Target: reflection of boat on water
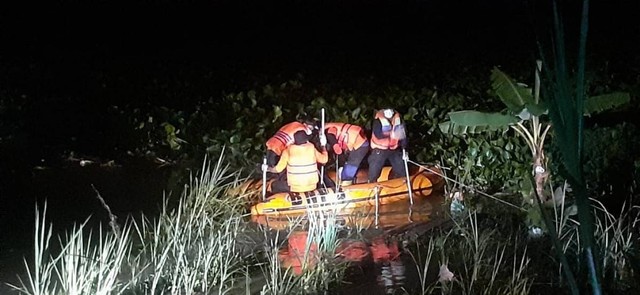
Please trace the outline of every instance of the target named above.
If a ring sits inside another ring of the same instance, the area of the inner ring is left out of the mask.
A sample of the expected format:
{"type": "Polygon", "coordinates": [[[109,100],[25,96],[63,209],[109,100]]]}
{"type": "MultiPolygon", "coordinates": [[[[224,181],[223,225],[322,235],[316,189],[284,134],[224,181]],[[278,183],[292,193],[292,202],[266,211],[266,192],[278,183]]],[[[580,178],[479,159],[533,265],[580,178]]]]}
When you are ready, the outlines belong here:
{"type": "MultiPolygon", "coordinates": [[[[400,201],[405,201],[409,199],[406,177],[390,179],[391,167],[384,167],[380,177],[377,182],[373,183],[362,182],[367,180],[366,171],[359,171],[354,184],[343,187],[338,191],[330,187],[304,193],[293,193],[289,192],[272,194],[264,201],[254,205],[251,209],[251,215],[294,215],[310,211],[335,210],[341,210],[359,207],[370,207],[375,206],[377,202],[380,206],[400,201]]],[[[426,169],[419,167],[411,167],[409,174],[412,194],[414,198],[423,198],[432,194],[434,190],[440,189],[443,185],[442,172],[436,167],[430,167],[426,169]]],[[[249,187],[261,188],[261,183],[247,183],[245,189],[249,187]]],[[[330,173],[329,177],[335,180],[335,173],[330,173]]]]}
{"type": "MultiPolygon", "coordinates": [[[[368,242],[356,239],[340,239],[336,248],[334,257],[347,262],[359,262],[368,261],[376,263],[387,263],[398,259],[401,253],[397,241],[386,241],[383,236],[377,236],[368,242]]],[[[319,248],[317,244],[309,239],[309,234],[305,231],[295,231],[290,233],[287,239],[287,246],[278,251],[278,257],[280,264],[283,268],[292,268],[295,274],[300,275],[305,269],[310,269],[314,268],[321,256],[319,253],[319,248]]]]}
{"type": "MultiPolygon", "coordinates": [[[[280,267],[291,270],[297,276],[309,271],[323,271],[327,257],[351,264],[373,270],[375,279],[373,283],[388,290],[401,287],[406,279],[402,251],[397,234],[407,232],[414,232],[417,227],[427,226],[442,218],[444,200],[441,194],[435,193],[444,186],[441,169],[431,167],[427,169],[415,167],[409,172],[413,196],[413,203],[409,197],[406,178],[388,179],[392,168],[386,166],[376,183],[358,183],[345,187],[336,195],[332,189],[327,189],[325,193],[301,194],[280,193],[271,195],[264,201],[253,206],[251,210],[251,220],[259,225],[275,230],[288,232],[285,244],[279,249],[277,257],[280,267]],[[317,234],[324,235],[323,229],[318,230],[317,226],[327,226],[326,222],[337,222],[341,237],[336,240],[335,253],[328,256],[322,253],[324,238],[318,238],[317,234]],[[358,230],[356,235],[350,235],[348,231],[341,231],[340,226],[358,230]]],[[[246,183],[240,188],[242,192],[260,192],[262,184],[260,180],[246,183]]],[[[367,177],[366,172],[359,172],[356,179],[366,181],[367,177]]],[[[335,179],[335,173],[330,173],[328,177],[335,179]]]]}
{"type": "Polygon", "coordinates": [[[281,267],[291,270],[293,274],[300,275],[307,271],[314,271],[323,267],[318,268],[318,264],[326,257],[320,252],[322,247],[316,244],[317,239],[309,235],[323,234],[321,230],[306,230],[312,228],[315,221],[325,226],[327,221],[335,221],[344,226],[357,229],[358,234],[343,236],[338,240],[334,255],[329,255],[339,261],[353,263],[359,268],[364,267],[373,271],[374,280],[367,284],[374,284],[368,288],[391,290],[402,289],[406,281],[405,268],[406,261],[396,233],[403,233],[407,230],[412,231],[412,226],[429,224],[442,218],[444,198],[439,194],[428,198],[416,198],[413,204],[407,199],[380,206],[377,211],[375,206],[349,208],[341,210],[329,210],[318,212],[310,212],[293,215],[252,215],[252,221],[271,229],[288,231],[286,245],[278,251],[278,259],[281,267]],[[326,218],[317,218],[322,215],[326,218]]]}
{"type": "MultiPolygon", "coordinates": [[[[342,221],[345,225],[359,228],[358,234],[345,236],[338,239],[334,257],[341,261],[355,263],[361,267],[368,265],[374,267],[375,283],[379,286],[389,290],[402,287],[405,280],[405,267],[402,255],[402,249],[395,233],[403,232],[414,225],[430,223],[436,219],[441,219],[443,197],[438,196],[432,198],[416,200],[412,206],[409,201],[399,202],[380,207],[377,226],[372,230],[366,230],[375,226],[375,212],[369,208],[356,208],[345,211],[341,211],[342,215],[335,216],[338,222],[342,221]]],[[[293,222],[282,216],[262,216],[252,216],[253,221],[267,226],[272,229],[289,230],[286,246],[279,251],[278,256],[281,267],[292,269],[294,274],[299,275],[306,270],[314,269],[321,258],[315,238],[310,238],[311,233],[306,230],[307,226],[306,222],[310,223],[317,219],[304,220],[303,215],[292,217],[293,222]]],[[[336,211],[319,213],[322,214],[332,214],[336,211]]],[[[322,220],[326,222],[332,218],[322,220]]],[[[315,234],[321,233],[314,230],[315,234]]]]}

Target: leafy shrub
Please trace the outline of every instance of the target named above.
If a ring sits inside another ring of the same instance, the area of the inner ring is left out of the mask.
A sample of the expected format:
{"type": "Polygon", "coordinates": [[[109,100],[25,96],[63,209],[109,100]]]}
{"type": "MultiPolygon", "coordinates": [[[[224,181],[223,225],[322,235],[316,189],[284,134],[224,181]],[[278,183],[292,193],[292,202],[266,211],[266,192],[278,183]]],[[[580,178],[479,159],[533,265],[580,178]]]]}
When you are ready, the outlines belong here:
{"type": "Polygon", "coordinates": [[[198,157],[207,153],[220,153],[224,147],[232,168],[245,168],[247,173],[254,171],[265,152],[264,144],[282,125],[295,120],[300,113],[319,117],[319,110],[324,107],[327,121],[347,122],[360,125],[368,130],[375,110],[382,107],[393,106],[403,115],[409,131],[409,150],[411,158],[423,163],[441,161],[444,166],[453,168],[453,177],[479,190],[498,190],[511,189],[517,192],[522,186],[522,177],[513,177],[526,173],[527,163],[525,145],[511,132],[493,132],[471,137],[443,134],[437,128],[438,124],[446,120],[446,114],[452,110],[464,108],[489,108],[498,103],[490,97],[484,100],[486,105],[480,106],[466,95],[479,95],[478,85],[467,85],[466,89],[459,83],[450,89],[440,90],[434,87],[423,87],[390,85],[368,90],[356,90],[334,89],[321,85],[316,88],[304,86],[301,81],[291,80],[276,86],[266,85],[259,89],[225,94],[219,99],[210,98],[197,104],[191,113],[163,108],[156,108],[144,114],[138,110],[134,110],[135,118],[130,120],[144,139],[139,142],[142,153],[175,159],[182,157],[198,157]]]}

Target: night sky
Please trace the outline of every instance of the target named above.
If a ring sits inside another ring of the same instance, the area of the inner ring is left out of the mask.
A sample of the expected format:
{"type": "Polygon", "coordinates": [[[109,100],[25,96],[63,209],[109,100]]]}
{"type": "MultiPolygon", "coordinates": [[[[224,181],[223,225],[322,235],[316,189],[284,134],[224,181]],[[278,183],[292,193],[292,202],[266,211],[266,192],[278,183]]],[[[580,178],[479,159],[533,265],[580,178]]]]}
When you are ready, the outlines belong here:
{"type": "MultiPolygon", "coordinates": [[[[465,63],[505,64],[517,59],[534,58],[536,37],[546,39],[549,17],[546,1],[478,0],[474,1],[444,0],[420,1],[286,1],[200,1],[208,4],[191,1],[160,1],[156,4],[148,4],[154,1],[97,1],[93,4],[75,4],[83,1],[55,1],[61,4],[34,5],[2,10],[1,24],[3,44],[0,55],[3,68],[2,82],[11,88],[40,95],[74,95],[109,96],[118,103],[145,95],[142,83],[165,74],[171,80],[170,71],[174,76],[211,72],[210,80],[221,89],[235,87],[234,83],[250,83],[252,76],[300,73],[330,77],[343,74],[392,76],[400,74],[410,75],[429,70],[422,65],[459,67],[465,63]],[[114,79],[121,75],[128,83],[102,85],[104,80],[114,79]],[[114,98],[111,92],[135,94],[133,98],[114,98]]],[[[638,17],[640,6],[637,1],[614,0],[610,1],[592,1],[590,43],[605,58],[614,58],[632,51],[639,38],[638,17]]],[[[566,1],[568,28],[579,9],[572,7],[580,1],[566,1]]]]}
{"type": "MultiPolygon", "coordinates": [[[[536,40],[547,42],[550,17],[547,1],[491,0],[462,1],[458,0],[391,1],[369,0],[308,0],[234,1],[50,1],[46,4],[20,1],[0,8],[0,94],[4,97],[26,97],[34,107],[22,119],[19,131],[28,135],[23,147],[10,149],[0,146],[0,198],[5,204],[0,211],[0,230],[4,231],[16,222],[7,212],[13,210],[10,204],[20,197],[29,209],[33,209],[32,196],[21,195],[22,189],[16,187],[32,184],[15,178],[32,177],[31,169],[44,159],[58,157],[61,149],[84,147],[84,154],[100,154],[99,147],[118,135],[112,134],[100,117],[111,105],[166,106],[188,110],[197,100],[218,97],[224,91],[245,91],[270,83],[280,83],[301,74],[311,83],[333,82],[349,88],[360,78],[373,77],[383,83],[402,82],[407,77],[419,85],[438,85],[438,76],[464,76],[467,68],[482,69],[488,74],[492,66],[500,65],[515,73],[528,72],[536,55],[536,40]]],[[[640,65],[640,0],[598,0],[591,3],[591,24],[589,34],[589,63],[597,67],[606,64],[625,81],[637,82],[640,65]]],[[[567,28],[575,28],[580,0],[565,1],[567,28]]]]}

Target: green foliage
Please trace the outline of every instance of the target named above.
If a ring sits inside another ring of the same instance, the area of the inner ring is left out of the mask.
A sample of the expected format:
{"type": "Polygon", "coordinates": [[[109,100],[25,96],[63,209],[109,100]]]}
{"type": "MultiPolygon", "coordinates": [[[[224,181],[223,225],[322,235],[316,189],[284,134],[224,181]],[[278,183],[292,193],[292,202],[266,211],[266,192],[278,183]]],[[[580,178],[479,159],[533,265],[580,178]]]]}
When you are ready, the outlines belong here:
{"type": "MultiPolygon", "coordinates": [[[[507,107],[508,113],[486,113],[472,110],[456,111],[449,113],[450,121],[441,123],[440,127],[443,132],[452,132],[455,134],[472,134],[487,131],[496,131],[498,127],[512,125],[521,120],[528,120],[533,116],[539,117],[547,113],[548,104],[544,101],[537,101],[530,88],[523,84],[518,83],[506,74],[497,68],[493,68],[491,75],[491,92],[501,100],[507,107]]],[[[583,108],[585,116],[613,109],[622,105],[627,104],[630,100],[630,95],[625,92],[617,92],[586,98],[583,108]]],[[[557,107],[553,105],[550,107],[557,107]]]]}
{"type": "Polygon", "coordinates": [[[111,111],[117,116],[125,117],[128,124],[132,127],[130,131],[125,130],[122,137],[126,146],[131,154],[153,157],[172,159],[180,157],[184,152],[184,144],[188,142],[183,139],[186,125],[185,112],[164,107],[159,107],[148,110],[144,110],[140,108],[125,108],[113,108],[111,111]]]}
{"type": "Polygon", "coordinates": [[[623,92],[615,92],[586,98],[584,104],[584,115],[590,115],[608,110],[614,109],[619,106],[624,105],[630,102],[630,97],[629,93],[623,92]]]}
{"type": "Polygon", "coordinates": [[[479,190],[492,192],[499,191],[507,191],[516,192],[521,189],[519,178],[513,176],[524,175],[528,172],[529,166],[524,157],[527,155],[526,151],[526,147],[522,147],[517,138],[513,137],[483,137],[475,139],[468,138],[464,157],[460,158],[461,163],[456,167],[461,170],[460,175],[458,175],[460,181],[479,190]]]}
{"type": "Polygon", "coordinates": [[[140,153],[173,159],[190,158],[190,163],[198,163],[202,155],[224,152],[232,169],[242,169],[246,175],[255,172],[265,153],[265,142],[284,124],[294,120],[302,113],[320,118],[319,109],[325,108],[327,121],[347,122],[360,125],[368,129],[375,110],[381,106],[392,105],[400,111],[407,125],[410,157],[420,162],[441,162],[448,170],[448,176],[461,181],[474,189],[492,192],[501,191],[529,194],[532,188],[528,177],[531,160],[525,144],[507,125],[518,120],[514,113],[483,113],[476,111],[450,112],[454,110],[492,108],[497,109],[510,92],[500,89],[509,86],[516,89],[525,104],[530,101],[530,90],[514,81],[498,69],[493,69],[491,82],[496,85],[498,95],[485,97],[482,105],[469,96],[480,97],[486,94],[487,79],[461,79],[444,88],[390,85],[356,90],[334,89],[325,85],[305,85],[302,80],[293,80],[238,92],[228,93],[199,102],[190,112],[159,108],[144,112],[137,110],[131,124],[138,127],[137,132],[142,137],[140,153]],[[456,121],[470,120],[465,124],[476,126],[450,125],[450,113],[456,121]],[[485,120],[494,122],[487,126],[481,126],[480,121],[485,120]],[[176,128],[172,132],[168,132],[166,123],[176,128]]]}
{"type": "Polygon", "coordinates": [[[515,116],[496,113],[486,113],[469,110],[462,111],[458,111],[449,113],[450,121],[439,124],[440,129],[443,133],[464,134],[475,134],[487,131],[505,130],[505,126],[513,124],[518,122],[515,116]]]}
{"type": "Polygon", "coordinates": [[[172,150],[180,150],[181,146],[181,142],[182,143],[186,142],[178,137],[180,130],[176,130],[176,128],[171,124],[166,122],[161,125],[165,128],[164,129],[166,134],[166,138],[165,141],[169,146],[172,150]]]}
{"type": "MultiPolygon", "coordinates": [[[[305,88],[300,81],[288,81],[277,86],[267,85],[258,89],[226,94],[221,98],[202,101],[190,113],[166,108],[156,108],[146,112],[135,108],[130,123],[134,127],[139,140],[136,152],[144,155],[170,159],[196,158],[193,163],[199,162],[200,155],[224,152],[232,169],[244,169],[246,174],[255,171],[265,152],[265,142],[284,124],[294,120],[300,113],[319,117],[319,109],[325,108],[327,121],[347,122],[369,128],[375,110],[382,106],[392,105],[400,111],[407,125],[411,157],[421,162],[431,162],[442,161],[445,166],[453,168],[451,177],[463,179],[471,186],[483,190],[518,189],[512,186],[517,182],[513,176],[524,173],[527,159],[521,156],[522,148],[526,148],[514,133],[502,128],[497,132],[484,132],[473,137],[440,131],[439,125],[447,120],[447,114],[453,109],[474,108],[476,102],[467,98],[462,92],[463,85],[459,83],[457,90],[438,90],[431,87],[407,88],[396,86],[383,87],[365,92],[305,88]]],[[[475,89],[476,85],[465,85],[469,89],[475,89]]]]}
{"type": "MultiPolygon", "coordinates": [[[[553,46],[549,59],[544,68],[548,68],[543,89],[549,102],[549,115],[557,135],[554,139],[562,157],[562,165],[564,174],[576,193],[576,205],[578,209],[579,233],[582,249],[578,249],[584,256],[585,267],[588,271],[592,294],[601,294],[601,290],[598,261],[598,255],[594,238],[594,226],[590,203],[583,172],[584,151],[583,147],[585,92],[586,36],[587,38],[589,0],[583,0],[582,5],[578,52],[577,58],[575,62],[577,69],[574,75],[571,70],[565,45],[566,40],[557,2],[553,2],[553,46]]],[[[566,261],[566,255],[558,252],[558,258],[562,260],[566,278],[573,294],[578,294],[575,277],[566,261]]],[[[557,245],[556,232],[552,232],[554,241],[557,245]]],[[[546,60],[545,53],[541,52],[546,60]]]]}
{"type": "Polygon", "coordinates": [[[530,88],[522,84],[516,83],[516,81],[497,68],[493,68],[490,79],[493,93],[502,100],[502,101],[512,113],[517,114],[521,112],[525,108],[532,114],[538,116],[542,115],[544,113],[545,109],[534,97],[530,88]]]}
{"type": "Polygon", "coordinates": [[[436,231],[426,242],[422,242],[429,251],[423,255],[420,248],[408,250],[410,254],[416,263],[420,284],[420,290],[414,290],[406,294],[528,294],[538,278],[534,277],[532,269],[536,265],[531,258],[530,251],[523,236],[513,235],[514,231],[492,221],[475,213],[470,213],[457,223],[451,229],[436,231]]]}
{"type": "Polygon", "coordinates": [[[545,113],[541,105],[536,102],[530,88],[518,83],[503,72],[494,67],[491,74],[491,93],[500,99],[507,107],[507,113],[489,113],[470,110],[458,111],[449,112],[450,121],[439,124],[442,132],[458,132],[456,134],[465,134],[468,132],[475,133],[485,131],[494,131],[502,127],[512,125],[520,121],[519,114],[521,117],[530,117],[531,113],[535,115],[545,113]]]}

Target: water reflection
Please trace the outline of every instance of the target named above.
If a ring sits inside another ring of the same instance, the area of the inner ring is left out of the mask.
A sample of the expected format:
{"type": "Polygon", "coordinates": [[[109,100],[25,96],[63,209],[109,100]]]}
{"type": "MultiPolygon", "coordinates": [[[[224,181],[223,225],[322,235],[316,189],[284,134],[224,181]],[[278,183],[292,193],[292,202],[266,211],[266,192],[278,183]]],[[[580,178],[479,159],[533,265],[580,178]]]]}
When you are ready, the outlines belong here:
{"type": "Polygon", "coordinates": [[[405,274],[405,266],[401,259],[395,259],[380,264],[380,271],[377,280],[379,286],[383,287],[386,294],[394,294],[396,290],[402,289],[404,286],[406,277],[405,274]]]}
{"type": "MultiPolygon", "coordinates": [[[[354,271],[347,272],[347,290],[343,290],[345,294],[393,294],[401,290],[411,289],[407,277],[414,277],[411,273],[415,268],[410,259],[403,252],[403,235],[443,216],[443,197],[434,195],[427,198],[414,200],[413,206],[407,201],[384,205],[379,207],[377,216],[375,207],[351,209],[339,212],[336,220],[341,229],[341,237],[336,249],[336,253],[342,260],[350,262],[354,271]]],[[[305,251],[317,252],[318,246],[313,243],[309,244],[309,238],[308,227],[309,219],[302,215],[283,217],[254,217],[253,221],[273,229],[289,231],[287,242],[278,255],[283,267],[289,267],[297,274],[301,274],[305,267],[311,267],[317,264],[312,255],[304,255],[305,251]]]]}

